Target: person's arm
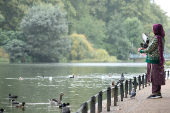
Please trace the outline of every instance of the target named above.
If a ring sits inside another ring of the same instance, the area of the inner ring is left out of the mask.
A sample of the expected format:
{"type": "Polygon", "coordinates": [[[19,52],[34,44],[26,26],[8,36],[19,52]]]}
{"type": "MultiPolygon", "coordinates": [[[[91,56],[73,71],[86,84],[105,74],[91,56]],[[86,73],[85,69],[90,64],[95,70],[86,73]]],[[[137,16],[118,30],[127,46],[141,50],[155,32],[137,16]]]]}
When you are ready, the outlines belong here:
{"type": "Polygon", "coordinates": [[[153,41],[152,41],[146,49],[142,50],[140,50],[140,53],[151,53],[156,49],[158,48],[158,44],[157,37],[154,37],[153,41]]]}

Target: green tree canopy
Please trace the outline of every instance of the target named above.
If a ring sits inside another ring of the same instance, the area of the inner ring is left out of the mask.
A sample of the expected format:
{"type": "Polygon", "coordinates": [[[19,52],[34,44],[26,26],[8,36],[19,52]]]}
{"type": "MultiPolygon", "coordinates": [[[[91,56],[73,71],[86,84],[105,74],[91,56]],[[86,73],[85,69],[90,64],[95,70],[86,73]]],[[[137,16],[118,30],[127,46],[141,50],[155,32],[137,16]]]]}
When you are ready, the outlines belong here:
{"type": "Polygon", "coordinates": [[[70,45],[69,40],[65,34],[67,33],[68,29],[67,24],[66,13],[62,11],[60,7],[56,6],[55,7],[50,4],[46,4],[48,5],[38,5],[34,6],[28,10],[28,14],[24,17],[21,23],[21,29],[22,29],[24,33],[28,38],[26,42],[29,48],[30,52],[29,52],[31,56],[32,56],[38,60],[39,58],[39,61],[58,61],[58,59],[63,52],[64,51],[70,48],[70,45]]]}
{"type": "Polygon", "coordinates": [[[90,42],[94,44],[94,46],[99,48],[103,48],[103,41],[106,36],[105,35],[105,24],[102,20],[98,20],[95,18],[91,16],[86,16],[88,17],[82,17],[77,23],[74,27],[74,28],[78,34],[83,34],[87,37],[90,42]]]}
{"type": "Polygon", "coordinates": [[[115,13],[115,14],[112,18],[107,25],[107,33],[106,46],[105,44],[106,48],[106,49],[111,56],[117,56],[117,59],[123,60],[127,60],[132,47],[126,35],[126,30],[124,24],[125,19],[124,18],[123,19],[121,14],[115,13]]]}
{"type": "Polygon", "coordinates": [[[142,37],[142,32],[144,32],[143,29],[142,22],[137,18],[127,18],[125,22],[126,33],[127,37],[131,43],[132,45],[133,43],[133,46],[137,48],[140,47],[140,43],[144,43],[142,41],[141,35],[142,37]]]}

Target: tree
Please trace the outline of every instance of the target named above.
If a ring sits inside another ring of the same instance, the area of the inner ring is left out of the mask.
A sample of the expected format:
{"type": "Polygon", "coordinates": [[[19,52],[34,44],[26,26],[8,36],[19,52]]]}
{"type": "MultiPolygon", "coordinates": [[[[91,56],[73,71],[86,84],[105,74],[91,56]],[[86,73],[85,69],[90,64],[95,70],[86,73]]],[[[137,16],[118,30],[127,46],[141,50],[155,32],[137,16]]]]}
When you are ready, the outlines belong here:
{"type": "Polygon", "coordinates": [[[26,47],[26,43],[20,40],[15,39],[13,40],[8,42],[4,47],[8,54],[9,54],[10,60],[12,62],[16,61],[20,61],[26,58],[24,57],[27,57],[27,52],[25,51],[27,51],[26,47]]]}
{"type": "Polygon", "coordinates": [[[71,44],[72,46],[70,56],[70,60],[79,60],[91,58],[93,57],[93,48],[90,42],[88,42],[86,37],[84,35],[80,34],[73,33],[73,34],[69,36],[70,40],[71,40],[71,44]]]}
{"type": "Polygon", "coordinates": [[[142,34],[143,31],[144,33],[142,23],[138,18],[127,18],[125,22],[126,33],[127,37],[131,43],[132,45],[133,43],[133,46],[137,48],[140,47],[140,43],[142,42],[143,43],[141,38],[142,34]]]}
{"type": "Polygon", "coordinates": [[[95,18],[91,16],[86,16],[88,17],[82,17],[77,23],[74,27],[74,28],[78,34],[82,34],[86,35],[87,39],[92,43],[94,44],[94,47],[103,48],[103,41],[106,36],[105,35],[105,24],[102,20],[98,20],[95,18]]]}
{"type": "Polygon", "coordinates": [[[111,19],[107,25],[107,37],[105,41],[106,43],[106,50],[108,51],[109,55],[113,56],[117,56],[117,59],[123,60],[127,60],[129,58],[129,54],[131,50],[132,47],[126,35],[126,30],[124,26],[124,23],[125,19],[121,17],[123,16],[121,14],[115,13],[115,14],[111,19]]]}
{"type": "Polygon", "coordinates": [[[21,29],[22,29],[24,33],[28,38],[26,42],[30,51],[29,54],[34,57],[37,61],[58,61],[60,56],[70,48],[70,44],[69,40],[65,34],[67,33],[68,29],[67,24],[66,13],[61,11],[61,9],[59,6],[55,6],[55,7],[50,4],[46,4],[48,5],[38,5],[34,6],[28,10],[28,14],[24,17],[21,23],[21,29]]]}

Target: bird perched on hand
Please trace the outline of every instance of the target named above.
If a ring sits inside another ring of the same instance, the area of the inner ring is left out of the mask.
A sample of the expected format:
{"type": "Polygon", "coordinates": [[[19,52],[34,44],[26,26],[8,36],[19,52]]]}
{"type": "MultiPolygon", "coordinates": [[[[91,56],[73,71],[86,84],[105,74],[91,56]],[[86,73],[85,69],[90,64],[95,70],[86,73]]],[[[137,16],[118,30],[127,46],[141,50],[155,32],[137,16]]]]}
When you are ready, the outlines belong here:
{"type": "Polygon", "coordinates": [[[130,98],[135,98],[136,94],[135,90],[134,89],[133,87],[130,98]]]}
{"type": "Polygon", "coordinates": [[[54,102],[58,105],[62,104],[62,96],[67,94],[61,93],[60,94],[60,99],[50,99],[51,102],[54,102]]]}
{"type": "Polygon", "coordinates": [[[0,110],[0,113],[3,113],[4,111],[4,109],[2,107],[0,110]]]}
{"type": "Polygon", "coordinates": [[[13,95],[9,94],[9,98],[18,98],[18,96],[17,95],[13,95]]]}

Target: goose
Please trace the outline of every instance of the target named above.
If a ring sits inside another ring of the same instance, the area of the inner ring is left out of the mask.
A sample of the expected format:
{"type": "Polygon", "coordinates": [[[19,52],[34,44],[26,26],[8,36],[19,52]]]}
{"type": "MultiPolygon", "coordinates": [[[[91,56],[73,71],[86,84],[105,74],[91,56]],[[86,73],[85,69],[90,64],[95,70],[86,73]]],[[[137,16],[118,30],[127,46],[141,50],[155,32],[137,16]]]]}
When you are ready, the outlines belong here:
{"type": "Polygon", "coordinates": [[[4,109],[2,107],[0,110],[0,113],[3,113],[4,109]]]}
{"type": "Polygon", "coordinates": [[[19,104],[19,102],[18,102],[13,99],[12,100],[12,104],[19,104]]]}
{"type": "Polygon", "coordinates": [[[60,94],[60,99],[59,100],[57,99],[50,99],[51,102],[55,102],[57,105],[62,104],[62,96],[67,94],[61,93],[60,94]]]}
{"type": "Polygon", "coordinates": [[[24,108],[25,102],[21,102],[23,103],[19,105],[16,105],[16,108],[24,108]]]}
{"type": "Polygon", "coordinates": [[[18,98],[18,96],[17,95],[13,95],[9,94],[9,98],[18,98]]]}

